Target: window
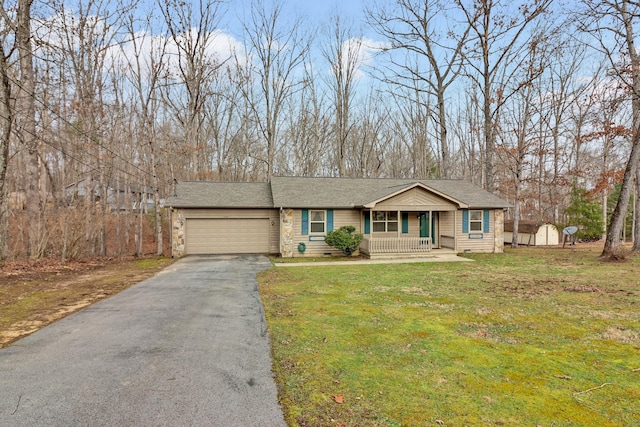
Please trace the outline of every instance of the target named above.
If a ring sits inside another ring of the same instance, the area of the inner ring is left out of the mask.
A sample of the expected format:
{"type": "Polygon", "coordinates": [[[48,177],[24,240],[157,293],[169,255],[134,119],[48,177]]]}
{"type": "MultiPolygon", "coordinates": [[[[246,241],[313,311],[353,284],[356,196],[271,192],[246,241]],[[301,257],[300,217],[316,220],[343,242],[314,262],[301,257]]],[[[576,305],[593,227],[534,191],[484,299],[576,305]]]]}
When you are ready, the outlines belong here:
{"type": "Polygon", "coordinates": [[[325,233],[325,211],[310,210],[309,213],[309,218],[310,229],[311,233],[325,233]]]}
{"type": "Polygon", "coordinates": [[[373,231],[376,232],[398,232],[398,212],[394,211],[372,211],[373,231]]]}
{"type": "Polygon", "coordinates": [[[483,232],[483,210],[470,210],[469,213],[469,230],[472,232],[483,232]]]}

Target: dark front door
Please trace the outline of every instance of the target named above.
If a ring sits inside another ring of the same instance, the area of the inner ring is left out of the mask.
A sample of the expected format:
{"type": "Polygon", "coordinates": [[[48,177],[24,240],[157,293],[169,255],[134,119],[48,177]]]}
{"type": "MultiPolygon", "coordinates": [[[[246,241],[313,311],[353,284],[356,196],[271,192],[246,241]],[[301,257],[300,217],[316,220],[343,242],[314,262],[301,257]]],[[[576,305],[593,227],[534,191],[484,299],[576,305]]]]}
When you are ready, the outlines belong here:
{"type": "Polygon", "coordinates": [[[429,227],[429,222],[430,212],[421,213],[419,218],[420,224],[420,238],[426,238],[431,237],[432,243],[435,244],[435,238],[433,230],[435,230],[436,224],[435,225],[436,215],[434,214],[431,215],[431,227],[429,227]]]}

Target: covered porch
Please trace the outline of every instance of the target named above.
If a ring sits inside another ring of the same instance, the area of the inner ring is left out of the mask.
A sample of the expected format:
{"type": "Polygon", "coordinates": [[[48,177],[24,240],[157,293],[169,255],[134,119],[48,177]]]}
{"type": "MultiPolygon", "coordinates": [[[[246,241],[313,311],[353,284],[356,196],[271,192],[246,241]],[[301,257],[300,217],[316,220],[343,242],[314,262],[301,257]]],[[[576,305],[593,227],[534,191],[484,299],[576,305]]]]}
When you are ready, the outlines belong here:
{"type": "Polygon", "coordinates": [[[379,210],[364,210],[362,214],[362,228],[364,236],[360,248],[360,253],[369,258],[422,257],[434,255],[438,253],[456,253],[455,227],[456,219],[455,211],[451,210],[434,211],[430,210],[399,210],[395,211],[379,210]]]}
{"type": "Polygon", "coordinates": [[[361,254],[370,258],[411,257],[429,257],[435,251],[450,252],[455,253],[457,249],[457,237],[456,237],[458,210],[468,206],[420,183],[416,183],[407,187],[400,187],[361,207],[361,230],[363,230],[363,240],[360,247],[361,254]]]}

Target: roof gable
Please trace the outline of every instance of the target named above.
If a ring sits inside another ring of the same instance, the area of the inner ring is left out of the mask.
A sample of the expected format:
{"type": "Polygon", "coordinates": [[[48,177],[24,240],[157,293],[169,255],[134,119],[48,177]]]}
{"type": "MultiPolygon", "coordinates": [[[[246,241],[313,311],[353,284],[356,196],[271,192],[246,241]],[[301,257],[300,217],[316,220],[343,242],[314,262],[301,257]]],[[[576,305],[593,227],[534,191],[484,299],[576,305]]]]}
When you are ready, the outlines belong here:
{"type": "Polygon", "coordinates": [[[443,210],[454,210],[457,208],[467,207],[467,205],[450,197],[432,189],[420,182],[415,182],[401,188],[391,192],[383,197],[365,204],[364,207],[368,208],[392,206],[402,209],[416,208],[427,205],[436,207],[443,210]]]}

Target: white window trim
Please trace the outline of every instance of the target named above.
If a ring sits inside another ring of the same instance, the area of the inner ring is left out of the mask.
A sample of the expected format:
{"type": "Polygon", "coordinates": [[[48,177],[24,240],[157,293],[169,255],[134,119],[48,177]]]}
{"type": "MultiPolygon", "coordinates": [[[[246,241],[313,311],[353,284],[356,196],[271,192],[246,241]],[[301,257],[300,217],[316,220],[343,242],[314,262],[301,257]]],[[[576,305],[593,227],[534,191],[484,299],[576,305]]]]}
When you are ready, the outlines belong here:
{"type": "Polygon", "coordinates": [[[372,211],[371,218],[371,233],[382,233],[397,232],[399,229],[399,214],[395,211],[372,211]],[[381,212],[385,214],[385,220],[375,220],[374,217],[377,212],[381,212]],[[375,224],[384,224],[384,231],[375,231],[375,224]],[[397,218],[394,220],[389,220],[389,213],[393,213],[391,212],[396,212],[397,218]],[[396,230],[389,230],[389,223],[396,223],[396,230]]]}
{"type": "Polygon", "coordinates": [[[484,211],[482,210],[469,210],[469,232],[474,233],[483,232],[484,228],[484,211]],[[474,215],[474,213],[478,213],[479,215],[480,220],[472,219],[474,215]],[[471,224],[478,224],[480,225],[479,229],[474,229],[471,224]]]}
{"type": "Polygon", "coordinates": [[[320,234],[324,235],[326,233],[327,227],[327,214],[326,210],[309,210],[309,234],[320,234]],[[314,211],[315,212],[322,212],[323,216],[323,221],[312,221],[314,211]],[[321,231],[313,231],[312,228],[312,224],[322,224],[323,226],[323,230],[321,231]]]}

